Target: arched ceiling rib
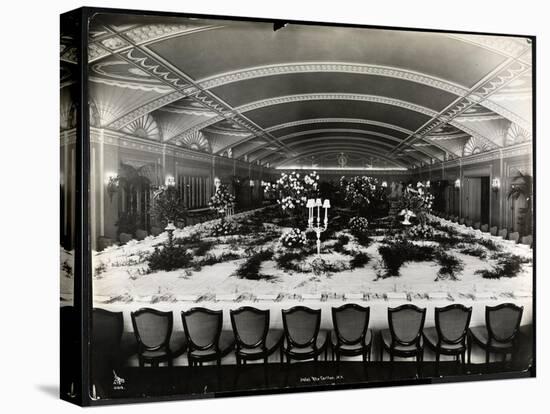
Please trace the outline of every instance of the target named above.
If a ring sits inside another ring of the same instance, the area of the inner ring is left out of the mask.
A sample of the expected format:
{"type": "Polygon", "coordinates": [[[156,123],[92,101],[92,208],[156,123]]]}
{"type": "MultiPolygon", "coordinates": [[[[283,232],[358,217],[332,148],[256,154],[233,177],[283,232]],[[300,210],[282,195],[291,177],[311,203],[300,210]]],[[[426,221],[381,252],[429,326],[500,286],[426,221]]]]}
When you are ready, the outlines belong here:
{"type": "MultiPolygon", "coordinates": [[[[98,112],[109,116],[100,122],[103,127],[119,130],[149,114],[162,131],[162,139],[177,143],[198,132],[203,133],[214,153],[228,153],[267,163],[270,150],[282,157],[293,157],[297,149],[302,150],[302,137],[310,137],[314,146],[329,139],[318,128],[344,132],[354,139],[356,127],[351,120],[371,130],[362,137],[375,153],[384,152],[389,159],[398,156],[411,165],[460,155],[456,145],[471,136],[490,149],[504,145],[509,130],[521,131],[521,137],[530,136],[530,107],[523,102],[531,95],[530,43],[521,38],[469,35],[290,24],[274,33],[271,24],[260,23],[194,19],[150,18],[146,16],[131,16],[127,25],[101,15],[91,23],[90,57],[93,83],[98,90],[111,88],[124,98],[141,91],[139,98],[130,98],[113,109],[104,94],[97,97],[98,112]],[[459,129],[456,137],[441,139],[438,130],[448,124],[459,129]],[[486,108],[483,116],[466,114],[472,108],[486,108]]],[[[70,53],[64,49],[61,59],[70,63],[70,53]]]]}
{"type": "Polygon", "coordinates": [[[319,160],[325,155],[339,156],[342,153],[353,154],[369,161],[372,159],[378,159],[384,162],[384,166],[391,167],[406,168],[408,164],[395,158],[389,158],[382,154],[372,151],[367,148],[363,148],[354,146],[327,146],[320,148],[316,148],[312,150],[307,150],[295,157],[288,157],[278,154],[271,155],[268,161],[273,167],[282,167],[290,165],[301,159],[307,159],[309,162],[313,156],[313,160],[319,160]]]}

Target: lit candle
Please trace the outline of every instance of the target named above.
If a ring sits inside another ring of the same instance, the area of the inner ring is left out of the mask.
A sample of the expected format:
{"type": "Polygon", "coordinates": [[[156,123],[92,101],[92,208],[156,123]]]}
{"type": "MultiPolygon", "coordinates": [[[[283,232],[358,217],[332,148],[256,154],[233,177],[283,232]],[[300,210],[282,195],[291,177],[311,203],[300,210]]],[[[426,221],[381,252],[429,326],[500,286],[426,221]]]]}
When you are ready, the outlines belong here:
{"type": "Polygon", "coordinates": [[[328,225],[328,210],[330,207],[330,201],[327,199],[325,199],[323,205],[324,210],[325,208],[325,216],[324,221],[325,229],[328,225]]]}
{"type": "Polygon", "coordinates": [[[322,205],[321,199],[319,198],[317,198],[315,204],[317,207],[317,224],[319,228],[321,221],[320,208],[322,205]]]}

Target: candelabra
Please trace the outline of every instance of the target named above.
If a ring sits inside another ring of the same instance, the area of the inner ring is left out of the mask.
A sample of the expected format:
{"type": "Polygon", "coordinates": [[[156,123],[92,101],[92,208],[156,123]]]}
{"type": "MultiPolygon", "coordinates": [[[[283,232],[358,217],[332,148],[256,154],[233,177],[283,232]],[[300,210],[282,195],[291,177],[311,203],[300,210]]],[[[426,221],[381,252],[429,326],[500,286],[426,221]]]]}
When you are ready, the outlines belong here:
{"type": "Polygon", "coordinates": [[[315,231],[317,238],[317,255],[320,256],[320,252],[321,242],[320,237],[322,232],[326,231],[328,224],[328,210],[330,207],[330,201],[326,198],[323,203],[320,198],[315,199],[308,199],[306,206],[308,209],[308,229],[315,231]],[[323,208],[325,213],[324,216],[323,224],[321,224],[321,207],[323,208]],[[315,218],[315,206],[317,208],[316,221],[315,218]]]}

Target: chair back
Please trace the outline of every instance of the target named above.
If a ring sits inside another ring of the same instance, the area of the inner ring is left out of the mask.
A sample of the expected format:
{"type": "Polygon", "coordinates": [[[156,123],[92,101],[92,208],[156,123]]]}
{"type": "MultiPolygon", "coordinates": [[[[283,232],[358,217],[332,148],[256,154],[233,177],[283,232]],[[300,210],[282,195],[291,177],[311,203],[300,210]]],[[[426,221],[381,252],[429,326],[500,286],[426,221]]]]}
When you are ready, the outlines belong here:
{"type": "Polygon", "coordinates": [[[282,310],[282,315],[285,338],[290,345],[295,347],[302,348],[315,345],[320,327],[321,313],[320,309],[313,309],[302,306],[296,306],[286,310],[282,310]]]}
{"type": "Polygon", "coordinates": [[[196,307],[186,311],[182,311],[181,314],[185,333],[189,342],[190,349],[195,350],[204,350],[212,348],[217,349],[222,328],[223,314],[223,310],[212,310],[200,307],[196,307]]]}
{"type": "Polygon", "coordinates": [[[490,234],[493,236],[497,236],[498,231],[498,227],[496,226],[494,226],[490,228],[490,234]]]}
{"type": "Polygon", "coordinates": [[[236,310],[231,310],[230,313],[231,322],[237,346],[237,348],[249,348],[264,347],[269,328],[270,312],[269,310],[262,310],[252,307],[242,307],[236,310]]]}
{"type": "Polygon", "coordinates": [[[508,234],[508,230],[506,229],[502,229],[498,232],[498,236],[502,237],[504,239],[506,238],[508,234]]]}
{"type": "Polygon", "coordinates": [[[475,222],[473,226],[473,228],[477,230],[481,228],[481,223],[479,222],[475,222]]]}
{"type": "Polygon", "coordinates": [[[521,239],[521,244],[524,244],[530,246],[533,244],[533,236],[531,235],[527,235],[529,236],[523,236],[521,239]]]}
{"type": "Polygon", "coordinates": [[[513,242],[518,243],[519,239],[519,232],[513,232],[509,234],[509,240],[511,241],[515,241],[513,242]]]}
{"type": "Polygon", "coordinates": [[[333,307],[332,310],[332,319],[338,343],[349,345],[353,345],[359,343],[363,343],[365,337],[368,329],[370,314],[370,307],[365,307],[355,304],[345,304],[337,308],[333,307]]]}
{"type": "Polygon", "coordinates": [[[480,229],[481,231],[486,233],[489,232],[489,226],[488,224],[485,224],[481,225],[480,229]]]}
{"type": "Polygon", "coordinates": [[[143,308],[131,313],[132,324],[137,341],[140,347],[144,348],[151,351],[158,350],[164,348],[168,348],[173,326],[173,316],[171,311],[165,312],[150,308],[143,308]]]}
{"type": "Polygon", "coordinates": [[[426,308],[420,308],[411,304],[407,304],[394,308],[388,308],[388,318],[389,326],[392,338],[392,343],[395,342],[402,345],[408,345],[419,344],[425,320],[426,312],[426,308]]]}
{"type": "Polygon", "coordinates": [[[459,304],[454,304],[444,307],[439,307],[435,308],[435,324],[439,341],[444,344],[454,344],[465,343],[467,332],[471,318],[472,308],[459,304]]]}
{"type": "Polygon", "coordinates": [[[113,312],[98,308],[94,308],[92,312],[92,324],[91,335],[92,349],[115,350],[119,348],[123,331],[123,312],[113,312]]]}
{"type": "Polygon", "coordinates": [[[459,224],[463,225],[465,223],[466,219],[464,218],[460,218],[458,222],[459,222],[459,224]]]}
{"type": "Polygon", "coordinates": [[[504,343],[514,341],[518,333],[523,311],[523,306],[518,306],[511,303],[506,303],[492,307],[486,306],[486,325],[489,336],[489,342],[494,341],[504,343]]]}

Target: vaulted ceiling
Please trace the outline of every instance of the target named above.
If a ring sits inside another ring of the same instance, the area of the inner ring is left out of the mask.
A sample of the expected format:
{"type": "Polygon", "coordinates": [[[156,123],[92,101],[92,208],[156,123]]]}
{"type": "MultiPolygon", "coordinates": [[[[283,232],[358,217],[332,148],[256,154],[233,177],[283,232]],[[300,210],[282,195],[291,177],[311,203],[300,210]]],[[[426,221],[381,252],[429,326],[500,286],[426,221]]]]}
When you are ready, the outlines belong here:
{"type": "MultiPolygon", "coordinates": [[[[527,38],[454,34],[295,24],[274,31],[272,23],[100,14],[90,24],[89,66],[92,119],[95,126],[273,167],[328,166],[410,168],[493,149],[531,139],[531,44],[527,38]]],[[[62,70],[70,72],[74,57],[69,48],[61,49],[62,70]]],[[[62,127],[69,127],[69,109],[62,103],[62,127]]],[[[62,83],[62,94],[70,94],[70,82],[62,83]]]]}

